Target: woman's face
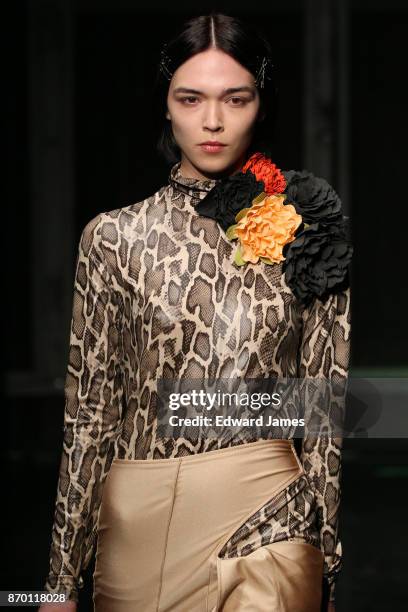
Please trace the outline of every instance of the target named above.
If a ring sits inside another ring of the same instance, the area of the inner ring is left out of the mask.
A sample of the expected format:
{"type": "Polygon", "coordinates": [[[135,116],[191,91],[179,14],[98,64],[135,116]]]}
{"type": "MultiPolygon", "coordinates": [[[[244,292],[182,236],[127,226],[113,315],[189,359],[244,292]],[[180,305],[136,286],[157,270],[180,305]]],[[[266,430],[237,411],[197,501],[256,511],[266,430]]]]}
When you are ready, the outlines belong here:
{"type": "Polygon", "coordinates": [[[199,178],[216,178],[238,172],[244,162],[246,152],[251,143],[260,108],[259,94],[254,82],[254,76],[234,59],[222,51],[211,48],[190,58],[175,71],[171,80],[167,100],[166,118],[171,120],[174,138],[181,150],[181,171],[183,175],[199,178]],[[226,145],[216,152],[208,152],[199,144],[206,141],[218,141],[226,145]],[[226,91],[233,87],[235,91],[226,91]]]}

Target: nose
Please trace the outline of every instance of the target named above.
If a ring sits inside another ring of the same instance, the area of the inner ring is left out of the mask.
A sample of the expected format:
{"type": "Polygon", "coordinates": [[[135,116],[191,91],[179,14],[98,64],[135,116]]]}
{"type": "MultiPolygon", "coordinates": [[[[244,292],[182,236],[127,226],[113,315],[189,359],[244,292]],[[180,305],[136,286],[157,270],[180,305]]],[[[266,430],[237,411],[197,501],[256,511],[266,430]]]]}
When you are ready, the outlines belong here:
{"type": "Polygon", "coordinates": [[[222,112],[219,105],[216,101],[208,102],[205,108],[203,119],[203,128],[213,131],[218,131],[223,129],[223,123],[222,112]]]}

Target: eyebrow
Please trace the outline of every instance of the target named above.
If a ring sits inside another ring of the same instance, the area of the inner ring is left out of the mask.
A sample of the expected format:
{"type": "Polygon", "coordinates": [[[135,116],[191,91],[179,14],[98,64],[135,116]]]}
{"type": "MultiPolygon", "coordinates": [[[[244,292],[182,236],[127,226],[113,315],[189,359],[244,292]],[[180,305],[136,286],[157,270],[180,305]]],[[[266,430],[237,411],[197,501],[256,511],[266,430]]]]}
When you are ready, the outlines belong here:
{"type": "MultiPolygon", "coordinates": [[[[221,94],[227,94],[245,91],[250,93],[254,93],[254,88],[250,86],[248,86],[242,85],[244,86],[235,87],[222,90],[221,94]]],[[[204,94],[201,91],[189,88],[182,87],[179,87],[175,88],[173,93],[183,93],[204,94]]]]}

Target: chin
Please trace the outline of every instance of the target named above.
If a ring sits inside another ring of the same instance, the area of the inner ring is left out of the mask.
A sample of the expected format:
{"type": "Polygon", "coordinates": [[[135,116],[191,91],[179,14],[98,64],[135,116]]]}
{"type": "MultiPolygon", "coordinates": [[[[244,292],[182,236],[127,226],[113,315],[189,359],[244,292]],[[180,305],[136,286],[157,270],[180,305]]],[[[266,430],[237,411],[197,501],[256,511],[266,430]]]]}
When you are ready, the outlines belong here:
{"type": "Polygon", "coordinates": [[[207,169],[213,172],[221,172],[228,169],[236,162],[236,158],[221,152],[222,153],[216,154],[210,154],[202,153],[198,158],[194,159],[194,164],[199,168],[203,170],[207,169]]]}
{"type": "Polygon", "coordinates": [[[221,178],[225,175],[228,175],[231,164],[227,164],[218,162],[219,163],[207,164],[197,164],[197,168],[199,168],[200,172],[207,175],[211,178],[221,178]]]}

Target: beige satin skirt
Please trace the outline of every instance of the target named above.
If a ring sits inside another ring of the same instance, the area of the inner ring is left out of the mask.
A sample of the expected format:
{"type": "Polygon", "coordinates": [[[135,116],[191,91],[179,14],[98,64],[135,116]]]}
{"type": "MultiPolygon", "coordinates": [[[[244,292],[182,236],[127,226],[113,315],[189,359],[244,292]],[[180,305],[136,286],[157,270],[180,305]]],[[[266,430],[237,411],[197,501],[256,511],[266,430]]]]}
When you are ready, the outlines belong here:
{"type": "Polygon", "coordinates": [[[114,459],[105,482],[98,524],[98,535],[94,575],[94,611],[100,612],[320,612],[322,592],[323,552],[301,539],[281,541],[261,546],[245,556],[224,559],[218,556],[220,550],[242,524],[273,497],[304,473],[291,440],[263,440],[178,458],[142,460],[114,459]]]}

